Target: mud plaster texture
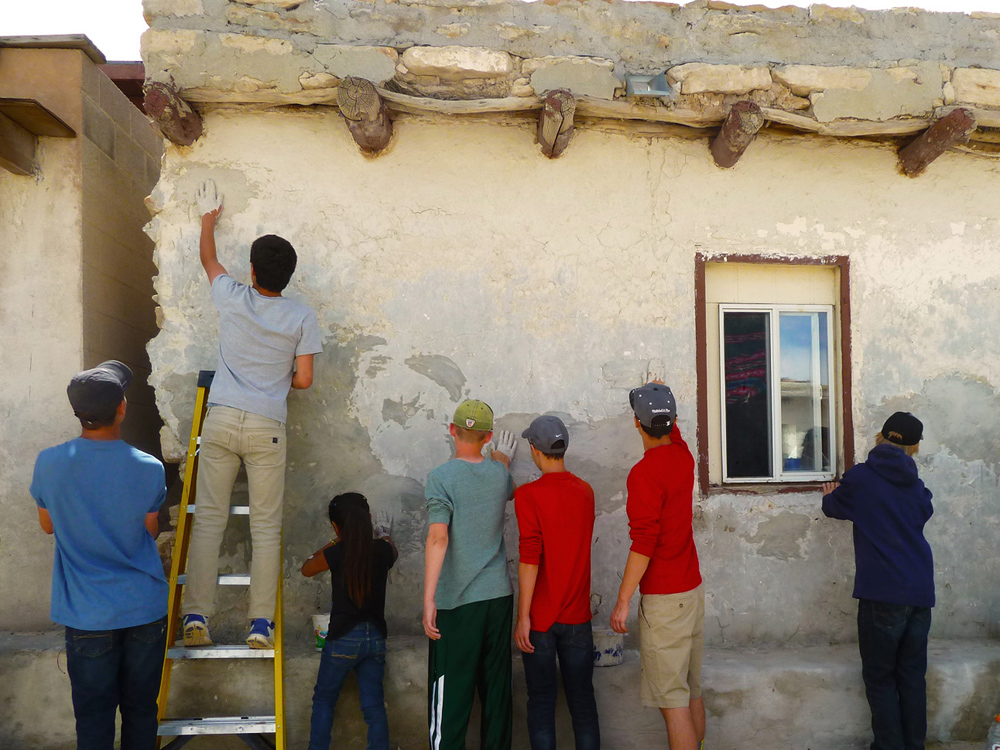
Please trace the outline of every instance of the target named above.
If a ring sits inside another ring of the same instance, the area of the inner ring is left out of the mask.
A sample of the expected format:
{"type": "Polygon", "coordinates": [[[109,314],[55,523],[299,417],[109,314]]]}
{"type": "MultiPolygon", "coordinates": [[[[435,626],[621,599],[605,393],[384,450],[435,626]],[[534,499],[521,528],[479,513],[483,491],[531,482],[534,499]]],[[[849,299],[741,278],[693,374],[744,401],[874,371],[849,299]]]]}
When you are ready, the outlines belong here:
{"type": "MultiPolygon", "coordinates": [[[[628,548],[624,479],[642,451],[628,412],[627,394],[651,369],[662,372],[678,398],[680,429],[696,448],[694,253],[800,257],[843,255],[850,257],[853,409],[858,460],[863,458],[882,419],[895,408],[912,409],[926,422],[926,440],[918,462],[937,507],[927,532],[936,556],[938,596],[933,635],[944,639],[997,637],[1000,608],[995,542],[1000,509],[996,459],[1000,419],[1000,345],[997,341],[1000,209],[994,199],[1000,174],[997,161],[947,153],[918,181],[900,178],[892,146],[763,136],[734,171],[717,171],[703,142],[678,138],[646,140],[582,129],[558,161],[540,159],[527,125],[400,118],[391,151],[374,161],[361,156],[335,111],[315,108],[296,112],[215,111],[206,115],[206,135],[191,148],[169,148],[150,203],[156,215],[146,229],[155,242],[162,330],[149,347],[159,408],[166,422],[164,453],[179,458],[188,434],[197,370],[215,367],[216,317],[198,258],[194,188],[211,177],[227,197],[218,235],[220,258],[237,279],[248,279],[248,245],[266,231],[286,235],[299,251],[299,266],[288,293],[316,309],[324,339],[313,388],[289,397],[289,465],[285,504],[286,611],[290,639],[307,638],[308,616],[326,607],[328,583],[298,576],[300,563],[329,538],[324,507],[333,493],[356,489],[393,514],[401,557],[390,578],[387,612],[392,633],[419,634],[425,518],[422,487],[428,471],[452,455],[445,428],[458,401],[468,396],[486,399],[497,412],[497,428],[519,431],[538,413],[559,412],[572,432],[567,465],[595,486],[598,508],[593,555],[595,622],[606,625],[628,548]]],[[[821,517],[819,492],[734,494],[715,491],[696,500],[695,529],[707,594],[706,634],[709,645],[731,647],[844,643],[855,638],[851,526],[821,517]]],[[[225,547],[225,569],[245,570],[250,545],[236,520],[225,547]]],[[[518,483],[536,476],[523,443],[512,467],[518,483]]],[[[516,523],[508,518],[507,541],[512,573],[516,564],[516,523]]],[[[240,629],[241,602],[225,604],[240,629]]]]}

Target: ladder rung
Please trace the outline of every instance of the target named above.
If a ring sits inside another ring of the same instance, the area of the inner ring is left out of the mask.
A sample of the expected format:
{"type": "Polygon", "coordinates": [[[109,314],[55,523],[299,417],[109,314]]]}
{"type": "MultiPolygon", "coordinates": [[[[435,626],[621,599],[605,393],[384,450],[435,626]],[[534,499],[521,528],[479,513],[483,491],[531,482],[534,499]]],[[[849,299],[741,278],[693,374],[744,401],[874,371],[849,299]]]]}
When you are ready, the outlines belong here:
{"type": "Polygon", "coordinates": [[[274,649],[267,649],[251,648],[243,643],[238,645],[217,645],[191,648],[180,646],[170,648],[167,652],[167,657],[173,659],[225,659],[274,658],[274,649]]]}
{"type": "Polygon", "coordinates": [[[159,726],[158,735],[163,736],[194,735],[223,735],[272,733],[276,732],[276,721],[274,716],[237,716],[231,717],[181,718],[163,720],[159,726]]]}
{"type": "MultiPolygon", "coordinates": [[[[250,511],[249,506],[241,505],[230,506],[229,515],[244,515],[248,516],[250,511]]],[[[191,504],[187,506],[187,514],[195,514],[196,504],[191,504]]]]}
{"type": "MultiPolygon", "coordinates": [[[[217,581],[219,585],[235,586],[246,585],[250,585],[250,574],[245,573],[243,574],[227,574],[219,575],[217,581]]],[[[179,574],[177,580],[177,584],[184,585],[186,582],[186,574],[179,574]]]]}

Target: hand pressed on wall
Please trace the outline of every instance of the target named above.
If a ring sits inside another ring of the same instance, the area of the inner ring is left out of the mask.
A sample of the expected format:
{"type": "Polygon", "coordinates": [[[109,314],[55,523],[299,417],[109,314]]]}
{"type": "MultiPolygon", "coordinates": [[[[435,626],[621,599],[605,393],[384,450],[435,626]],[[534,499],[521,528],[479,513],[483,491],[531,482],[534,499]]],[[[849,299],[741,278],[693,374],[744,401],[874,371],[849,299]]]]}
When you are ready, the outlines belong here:
{"type": "Polygon", "coordinates": [[[198,209],[200,215],[213,214],[217,217],[221,211],[223,203],[223,196],[217,189],[216,185],[213,180],[206,180],[199,185],[196,191],[196,202],[198,209]]]}

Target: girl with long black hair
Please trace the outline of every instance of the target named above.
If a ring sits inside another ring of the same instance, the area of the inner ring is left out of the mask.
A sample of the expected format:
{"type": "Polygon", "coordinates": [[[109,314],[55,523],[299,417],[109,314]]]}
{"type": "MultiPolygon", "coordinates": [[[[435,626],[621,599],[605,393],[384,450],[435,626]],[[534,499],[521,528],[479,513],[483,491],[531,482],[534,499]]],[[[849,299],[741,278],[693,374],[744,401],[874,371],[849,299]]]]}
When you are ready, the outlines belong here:
{"type": "Polygon", "coordinates": [[[332,594],[330,623],[314,691],[309,750],[329,750],[335,705],[347,674],[353,669],[357,677],[361,710],[368,729],[367,750],[387,750],[390,744],[383,688],[387,631],[384,613],[387,575],[399,555],[389,536],[390,519],[382,511],[374,531],[367,499],[359,493],[344,493],[333,498],[329,505],[329,517],[335,533],[335,539],[311,556],[302,567],[301,574],[310,577],[327,570],[331,572],[332,594]]]}

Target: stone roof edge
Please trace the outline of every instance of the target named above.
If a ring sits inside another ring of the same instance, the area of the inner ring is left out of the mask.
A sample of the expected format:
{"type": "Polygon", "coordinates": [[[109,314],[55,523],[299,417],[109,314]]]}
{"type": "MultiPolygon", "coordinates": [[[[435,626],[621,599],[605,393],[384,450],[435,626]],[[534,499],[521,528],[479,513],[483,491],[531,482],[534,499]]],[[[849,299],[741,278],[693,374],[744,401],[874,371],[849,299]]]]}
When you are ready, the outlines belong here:
{"type": "MultiPolygon", "coordinates": [[[[665,14],[675,22],[696,23],[690,38],[703,45],[769,28],[778,36],[789,34],[787,24],[772,25],[775,15],[801,20],[813,34],[820,22],[827,45],[838,28],[903,16],[923,20],[932,32],[974,29],[973,41],[1000,36],[1000,15],[980,14],[982,22],[967,16],[908,10],[869,12],[820,6],[771,10],[740,8],[712,0],[698,0],[685,6],[598,0],[548,0],[530,5],[508,0],[373,0],[331,0],[327,3],[275,0],[258,9],[256,0],[232,0],[206,14],[202,0],[144,0],[149,29],[143,36],[142,51],[148,82],[169,83],[184,99],[204,108],[218,105],[297,106],[336,104],[340,81],[347,76],[367,79],[377,86],[390,112],[445,115],[502,114],[540,109],[545,92],[565,88],[577,98],[580,116],[704,127],[719,125],[737,101],[748,100],[759,106],[769,122],[803,131],[840,137],[896,136],[917,133],[958,106],[969,109],[979,125],[977,140],[1000,140],[1000,133],[985,138],[981,128],[1000,128],[1000,55],[991,54],[996,66],[964,65],[938,58],[867,59],[852,65],[795,64],[784,61],[715,62],[692,60],[683,55],[660,68],[672,86],[669,95],[661,99],[626,96],[626,77],[638,71],[634,59],[586,54],[536,54],[511,51],[518,39],[491,47],[464,43],[482,25],[493,29],[497,4],[522,15],[551,13],[551,9],[575,8],[563,37],[594,24],[617,24],[620,18],[579,19],[579,13],[607,8],[633,13],[638,5],[642,13],[665,14]],[[460,29],[440,27],[396,35],[393,46],[363,43],[385,35],[382,25],[387,19],[414,18],[416,11],[422,24],[450,18],[460,29]],[[426,40],[453,31],[459,38],[429,45],[426,40]],[[364,18],[353,25],[342,21],[341,12],[364,18]]],[[[630,32],[624,29],[649,43],[649,29],[630,32]]],[[[866,39],[886,31],[880,26],[861,35],[866,39]]],[[[905,34],[889,50],[912,43],[905,34]]],[[[603,39],[592,46],[607,51],[608,43],[603,39]]]]}

